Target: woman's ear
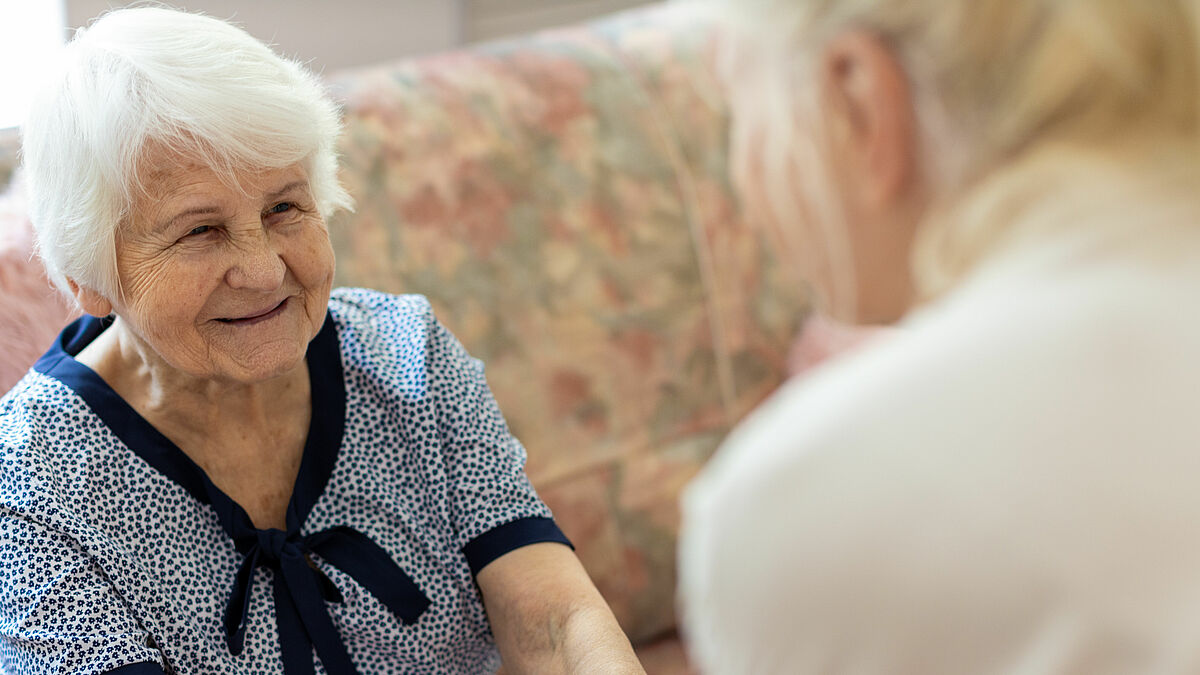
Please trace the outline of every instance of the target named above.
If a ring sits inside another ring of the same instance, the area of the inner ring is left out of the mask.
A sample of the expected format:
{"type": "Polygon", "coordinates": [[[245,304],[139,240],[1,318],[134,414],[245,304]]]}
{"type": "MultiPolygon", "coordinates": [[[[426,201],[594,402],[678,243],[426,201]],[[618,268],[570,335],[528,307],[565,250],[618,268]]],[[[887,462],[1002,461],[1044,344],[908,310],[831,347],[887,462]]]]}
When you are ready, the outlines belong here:
{"type": "Polygon", "coordinates": [[[82,310],[90,315],[102,318],[112,313],[113,309],[112,303],[96,291],[88,287],[80,285],[73,279],[68,278],[67,282],[71,291],[82,310]]]}
{"type": "Polygon", "coordinates": [[[820,65],[821,99],[833,164],[846,172],[847,185],[855,186],[860,206],[872,210],[889,208],[917,176],[916,148],[918,144],[916,118],[907,74],[895,53],[883,38],[867,30],[853,30],[837,35],[826,45],[820,65]]]}

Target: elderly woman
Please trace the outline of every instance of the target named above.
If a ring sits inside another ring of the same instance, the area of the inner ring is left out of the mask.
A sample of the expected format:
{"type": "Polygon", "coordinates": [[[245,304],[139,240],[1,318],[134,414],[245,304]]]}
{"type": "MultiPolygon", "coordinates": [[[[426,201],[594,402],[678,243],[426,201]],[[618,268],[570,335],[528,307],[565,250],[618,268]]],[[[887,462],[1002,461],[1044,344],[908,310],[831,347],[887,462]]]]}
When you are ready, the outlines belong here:
{"type": "Polygon", "coordinates": [[[331,290],[334,264],[325,218],[351,202],[336,180],[337,110],[312,76],[230,24],[155,7],[112,12],[76,36],[24,129],[24,154],[39,251],[52,277],[89,315],[73,324],[0,405],[0,671],[6,673],[474,673],[495,671],[502,659],[507,672],[642,672],[623,634],[523,473],[524,450],[508,432],[477,363],[435,319],[425,300],[356,289],[331,290]]]}
{"type": "Polygon", "coordinates": [[[1200,354],[1200,49],[1197,0],[730,0],[724,9],[751,32],[729,61],[742,189],[765,193],[774,227],[838,317],[884,323],[906,314],[903,330],[784,388],[731,437],[686,496],[681,560],[685,623],[698,664],[708,673],[920,673],[1200,673],[1200,489],[1200,417],[1196,410],[1200,354]]]}

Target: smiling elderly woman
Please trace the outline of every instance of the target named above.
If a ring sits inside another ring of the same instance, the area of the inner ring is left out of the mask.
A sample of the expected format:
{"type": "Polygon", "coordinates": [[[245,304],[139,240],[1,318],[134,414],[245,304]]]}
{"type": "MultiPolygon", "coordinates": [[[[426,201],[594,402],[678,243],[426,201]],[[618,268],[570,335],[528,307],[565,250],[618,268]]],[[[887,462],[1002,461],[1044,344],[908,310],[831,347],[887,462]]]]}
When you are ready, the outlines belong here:
{"type": "Polygon", "coordinates": [[[435,319],[424,299],[331,287],[335,263],[324,219],[351,202],[336,180],[337,111],[312,76],[238,29],[212,18],[155,8],[113,11],[74,37],[62,70],[38,100],[24,134],[24,156],[40,253],[54,281],[89,315],[74,323],[0,404],[0,671],[7,673],[470,673],[495,671],[502,659],[509,672],[641,672],[627,641],[523,473],[524,450],[509,434],[477,363],[435,319]]]}

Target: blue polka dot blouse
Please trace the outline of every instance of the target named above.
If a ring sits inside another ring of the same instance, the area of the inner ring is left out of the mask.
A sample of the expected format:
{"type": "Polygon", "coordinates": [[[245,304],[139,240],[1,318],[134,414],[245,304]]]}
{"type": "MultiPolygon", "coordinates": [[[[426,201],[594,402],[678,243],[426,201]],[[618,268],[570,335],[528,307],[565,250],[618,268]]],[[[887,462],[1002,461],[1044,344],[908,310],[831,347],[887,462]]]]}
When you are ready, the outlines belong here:
{"type": "Polygon", "coordinates": [[[191,460],[121,399],[96,374],[72,358],[109,324],[87,316],[65,329],[56,343],[0,402],[0,673],[240,674],[492,673],[500,662],[473,576],[486,564],[509,551],[536,542],[567,542],[524,474],[525,451],[510,434],[485,381],[482,368],[435,319],[425,299],[357,289],[335,290],[324,327],[308,348],[313,414],[301,465],[287,513],[287,530],[256,530],[242,508],[221,492],[191,460]]]}

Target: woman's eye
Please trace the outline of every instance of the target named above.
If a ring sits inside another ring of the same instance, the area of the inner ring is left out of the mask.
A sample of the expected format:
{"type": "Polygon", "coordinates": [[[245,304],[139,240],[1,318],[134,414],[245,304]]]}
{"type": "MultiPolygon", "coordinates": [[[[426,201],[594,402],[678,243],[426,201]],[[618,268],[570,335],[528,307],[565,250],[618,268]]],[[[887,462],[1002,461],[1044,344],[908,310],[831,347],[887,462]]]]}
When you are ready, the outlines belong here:
{"type": "Polygon", "coordinates": [[[280,225],[289,225],[300,221],[303,211],[295,202],[282,202],[266,209],[263,215],[263,220],[265,224],[280,225]]]}
{"type": "Polygon", "coordinates": [[[212,229],[212,227],[208,225],[203,225],[193,228],[187,232],[187,236],[191,236],[204,234],[212,229]]]}

